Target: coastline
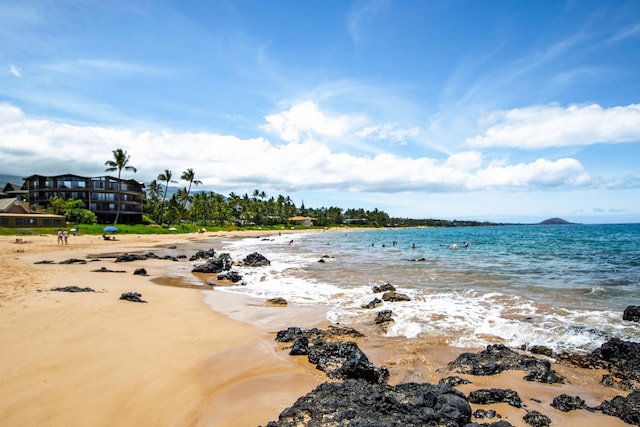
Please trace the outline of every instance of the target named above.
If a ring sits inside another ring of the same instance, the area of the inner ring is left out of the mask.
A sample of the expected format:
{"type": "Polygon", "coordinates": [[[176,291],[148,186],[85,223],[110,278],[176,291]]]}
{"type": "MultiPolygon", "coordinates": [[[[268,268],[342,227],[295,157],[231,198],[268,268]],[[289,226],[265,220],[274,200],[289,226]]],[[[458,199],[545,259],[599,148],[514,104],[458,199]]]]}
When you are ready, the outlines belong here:
{"type": "MultiPolygon", "coordinates": [[[[167,261],[149,260],[131,265],[114,263],[109,258],[80,265],[59,265],[60,261],[104,254],[155,250],[162,247],[201,240],[273,235],[274,231],[209,233],[205,236],[185,235],[119,235],[117,241],[103,241],[100,236],[71,237],[68,246],[57,246],[54,236],[30,236],[31,243],[18,245],[9,237],[0,241],[0,340],[5,345],[0,357],[0,418],[5,425],[141,425],[254,426],[266,424],[302,395],[329,379],[301,357],[291,357],[273,342],[274,333],[289,326],[322,327],[328,324],[321,309],[302,307],[267,307],[262,301],[218,290],[209,291],[172,286],[158,286],[154,280],[165,276],[167,261]],[[94,288],[95,293],[56,293],[49,289],[71,285],[94,288]],[[140,292],[147,305],[118,300],[121,292],[140,292]],[[91,272],[101,267],[126,270],[126,274],[91,272]],[[133,276],[132,271],[143,265],[149,276],[133,276]],[[33,264],[46,259],[54,264],[33,264]]],[[[558,371],[572,383],[552,386],[523,381],[521,371],[486,377],[469,377],[473,383],[459,388],[465,393],[484,386],[518,389],[528,410],[537,409],[551,416],[556,425],[627,425],[617,418],[580,411],[565,414],[548,407],[552,398],[560,394],[580,395],[591,406],[624,392],[598,385],[600,372],[558,367],[558,371]]],[[[383,338],[372,326],[359,344],[374,365],[386,365],[391,371],[390,384],[410,381],[433,382],[453,374],[444,368],[463,350],[428,341],[383,338]]],[[[523,426],[524,410],[501,404],[490,406],[515,426],[523,426]]]]}

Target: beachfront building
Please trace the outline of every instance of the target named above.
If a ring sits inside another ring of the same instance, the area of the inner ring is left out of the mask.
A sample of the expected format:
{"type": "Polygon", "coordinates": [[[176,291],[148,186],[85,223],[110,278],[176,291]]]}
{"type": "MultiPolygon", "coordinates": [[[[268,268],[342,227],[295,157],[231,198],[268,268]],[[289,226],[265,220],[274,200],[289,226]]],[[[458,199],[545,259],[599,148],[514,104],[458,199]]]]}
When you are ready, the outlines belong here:
{"type": "Polygon", "coordinates": [[[308,227],[313,226],[313,222],[314,218],[306,216],[295,216],[288,218],[288,221],[293,224],[295,225],[310,226],[308,227]]]}
{"type": "Polygon", "coordinates": [[[31,211],[27,203],[15,197],[5,197],[0,199],[0,227],[61,227],[65,225],[65,217],[60,215],[31,211]]]}
{"type": "Polygon", "coordinates": [[[144,183],[133,180],[120,179],[110,176],[86,177],[70,174],[53,176],[32,175],[24,179],[28,192],[29,202],[33,209],[43,209],[48,207],[52,197],[56,196],[62,199],[82,200],[84,208],[93,212],[101,223],[113,223],[118,211],[118,202],[120,211],[118,222],[125,224],[141,224],[145,197],[144,183]]]}
{"type": "Polygon", "coordinates": [[[17,198],[20,200],[26,200],[28,193],[25,186],[13,183],[6,183],[4,187],[0,191],[0,199],[9,198],[17,198]]]}

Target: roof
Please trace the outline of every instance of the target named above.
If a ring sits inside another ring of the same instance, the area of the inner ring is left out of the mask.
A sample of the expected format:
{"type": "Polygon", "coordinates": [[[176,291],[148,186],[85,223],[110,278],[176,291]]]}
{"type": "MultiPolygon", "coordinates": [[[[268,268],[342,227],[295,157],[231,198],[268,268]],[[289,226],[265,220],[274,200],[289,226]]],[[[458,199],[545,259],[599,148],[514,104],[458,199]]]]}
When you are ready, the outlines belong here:
{"type": "Polygon", "coordinates": [[[29,214],[30,211],[26,203],[21,201],[14,197],[10,198],[0,198],[0,213],[20,213],[29,214]]]}
{"type": "Polygon", "coordinates": [[[6,183],[6,184],[3,189],[2,192],[7,193],[14,193],[18,192],[19,193],[23,193],[27,191],[23,189],[24,184],[20,185],[21,184],[10,183],[6,183]]]}
{"type": "Polygon", "coordinates": [[[296,216],[288,218],[289,221],[309,221],[314,220],[314,218],[306,216],[296,216]]]}

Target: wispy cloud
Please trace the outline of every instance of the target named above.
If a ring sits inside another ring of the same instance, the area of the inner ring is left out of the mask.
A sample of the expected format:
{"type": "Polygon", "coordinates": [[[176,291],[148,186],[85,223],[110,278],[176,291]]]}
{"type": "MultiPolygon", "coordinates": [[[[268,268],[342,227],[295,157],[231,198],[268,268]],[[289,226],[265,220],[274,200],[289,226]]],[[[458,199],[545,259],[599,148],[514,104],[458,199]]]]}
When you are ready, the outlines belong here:
{"type": "Polygon", "coordinates": [[[9,68],[9,72],[16,77],[20,78],[22,77],[22,73],[20,69],[18,68],[13,64],[11,64],[9,68]]]}
{"type": "Polygon", "coordinates": [[[615,42],[629,38],[636,37],[640,37],[640,23],[636,23],[632,25],[625,27],[615,34],[609,39],[609,42],[615,42]]]}
{"type": "Polygon", "coordinates": [[[346,22],[347,30],[352,39],[353,43],[357,45],[361,43],[365,40],[366,35],[369,30],[369,26],[377,14],[388,5],[389,1],[387,0],[360,0],[355,2],[353,6],[346,15],[346,22]]]}

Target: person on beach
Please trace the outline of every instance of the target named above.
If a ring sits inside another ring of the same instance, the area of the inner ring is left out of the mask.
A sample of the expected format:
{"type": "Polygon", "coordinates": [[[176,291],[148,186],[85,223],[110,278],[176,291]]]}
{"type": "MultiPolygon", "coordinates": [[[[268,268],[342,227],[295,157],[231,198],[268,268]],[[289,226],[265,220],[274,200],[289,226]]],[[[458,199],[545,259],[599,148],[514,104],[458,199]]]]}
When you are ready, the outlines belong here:
{"type": "Polygon", "coordinates": [[[67,230],[65,230],[62,232],[63,242],[64,240],[64,245],[66,245],[68,244],[68,240],[69,234],[67,230]]]}
{"type": "Polygon", "coordinates": [[[58,229],[57,232],[57,242],[59,245],[63,243],[63,233],[61,229],[58,229]]]}

